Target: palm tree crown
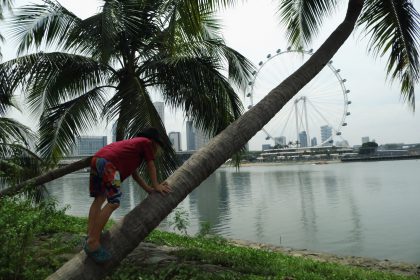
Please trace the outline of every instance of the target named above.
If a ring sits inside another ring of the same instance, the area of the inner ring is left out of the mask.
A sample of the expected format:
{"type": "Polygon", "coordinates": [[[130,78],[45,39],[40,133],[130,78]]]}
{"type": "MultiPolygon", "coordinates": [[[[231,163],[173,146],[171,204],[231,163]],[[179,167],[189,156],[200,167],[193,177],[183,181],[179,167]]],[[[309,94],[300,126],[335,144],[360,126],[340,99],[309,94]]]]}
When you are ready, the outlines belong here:
{"type": "MultiPolygon", "coordinates": [[[[44,4],[24,6],[19,10],[11,23],[13,36],[19,43],[18,50],[19,57],[3,64],[13,88],[21,84],[27,93],[29,105],[33,112],[41,113],[39,150],[42,156],[56,158],[61,154],[69,152],[75,137],[98,122],[103,115],[108,120],[117,119],[117,139],[129,138],[145,126],[156,126],[165,135],[163,125],[151,101],[151,92],[159,92],[167,105],[182,110],[188,118],[211,135],[215,135],[241,114],[242,106],[235,90],[245,86],[252,69],[252,64],[239,53],[225,45],[219,32],[220,27],[214,17],[215,9],[221,5],[226,5],[225,1],[106,0],[100,12],[86,19],[82,20],[55,1],[45,0],[44,4]],[[60,50],[53,52],[38,52],[52,48],[60,50]],[[34,49],[38,51],[27,55],[21,55],[34,49]]],[[[173,168],[173,154],[169,148],[166,157],[168,171],[173,168]]]]}

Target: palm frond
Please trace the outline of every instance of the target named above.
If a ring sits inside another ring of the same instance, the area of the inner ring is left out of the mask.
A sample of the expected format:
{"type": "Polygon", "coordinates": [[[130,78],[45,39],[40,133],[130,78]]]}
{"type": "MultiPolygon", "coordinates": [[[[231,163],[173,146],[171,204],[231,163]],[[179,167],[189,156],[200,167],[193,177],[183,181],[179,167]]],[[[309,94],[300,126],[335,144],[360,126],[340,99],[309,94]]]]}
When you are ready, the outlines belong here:
{"type": "Polygon", "coordinates": [[[287,40],[294,46],[298,48],[300,47],[304,47],[311,43],[312,39],[319,33],[320,27],[325,17],[331,15],[332,12],[337,5],[337,0],[281,0],[279,6],[277,13],[279,14],[280,20],[286,27],[286,32],[287,40]]]}
{"type": "Polygon", "coordinates": [[[19,44],[17,51],[18,55],[28,50],[32,47],[38,48],[44,44],[47,46],[59,46],[64,42],[68,32],[76,24],[80,21],[80,19],[61,5],[58,1],[44,0],[44,4],[35,4],[23,6],[17,10],[16,15],[10,22],[11,32],[12,38],[18,42],[19,44]]]}
{"type": "Polygon", "coordinates": [[[33,112],[40,112],[44,109],[56,106],[62,102],[64,102],[73,97],[78,96],[88,91],[92,88],[103,86],[108,78],[115,74],[112,69],[93,60],[87,57],[65,53],[38,53],[20,57],[4,63],[5,70],[9,75],[12,85],[10,90],[16,89],[18,85],[22,85],[28,95],[28,101],[30,108],[33,112]]]}
{"type": "MultiPolygon", "coordinates": [[[[238,2],[242,2],[244,1],[232,0],[199,0],[200,5],[206,5],[210,7],[214,10],[218,10],[221,9],[235,6],[238,2]]],[[[185,0],[187,1],[189,0],[185,0]]]]}
{"type": "Polygon", "coordinates": [[[51,108],[44,113],[40,121],[40,139],[38,149],[42,157],[50,160],[54,163],[62,156],[71,152],[71,148],[75,143],[76,139],[81,133],[97,124],[98,118],[98,113],[102,108],[105,102],[103,96],[104,95],[103,88],[96,88],[76,98],[51,108]]]}
{"type": "Polygon", "coordinates": [[[15,105],[13,101],[13,92],[11,89],[11,81],[9,73],[6,68],[3,64],[0,64],[0,116],[4,116],[9,108],[14,107],[15,105]]]}
{"type": "MultiPolygon", "coordinates": [[[[37,176],[42,173],[44,164],[43,160],[26,146],[20,144],[10,143],[0,143],[0,190],[17,184],[30,178],[37,176]]],[[[45,190],[44,186],[39,186],[36,188],[28,188],[28,190],[24,192],[24,195],[36,202],[39,202],[43,197],[45,190]]]]}
{"type": "Polygon", "coordinates": [[[234,90],[226,78],[219,72],[220,66],[217,62],[210,58],[189,58],[179,57],[169,59],[161,60],[150,66],[150,71],[155,70],[156,80],[156,85],[162,89],[163,95],[167,103],[173,107],[183,110],[188,118],[192,120],[197,128],[200,128],[207,132],[210,136],[214,136],[241,115],[242,111],[242,104],[234,90]]]}
{"type": "Polygon", "coordinates": [[[420,75],[419,70],[419,62],[418,57],[419,53],[420,23],[420,15],[413,6],[410,0],[372,0],[366,2],[360,18],[358,22],[358,26],[362,26],[365,33],[370,36],[369,47],[374,56],[388,56],[387,65],[387,74],[393,80],[400,79],[401,87],[401,93],[404,99],[414,108],[415,104],[415,96],[414,87],[418,83],[420,75]]]}
{"type": "Polygon", "coordinates": [[[0,117],[0,143],[13,143],[11,142],[23,143],[24,145],[28,145],[33,142],[34,144],[35,136],[31,130],[26,126],[10,118],[0,117]]]}

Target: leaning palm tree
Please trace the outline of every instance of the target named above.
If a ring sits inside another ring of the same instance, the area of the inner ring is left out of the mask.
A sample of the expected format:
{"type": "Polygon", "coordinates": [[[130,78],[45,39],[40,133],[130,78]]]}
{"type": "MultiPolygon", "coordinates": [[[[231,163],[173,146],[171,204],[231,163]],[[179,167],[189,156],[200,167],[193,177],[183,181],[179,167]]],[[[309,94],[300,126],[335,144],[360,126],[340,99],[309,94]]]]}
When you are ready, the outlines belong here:
{"type": "MultiPolygon", "coordinates": [[[[41,156],[55,162],[63,155],[70,152],[77,136],[94,126],[102,119],[117,120],[116,134],[118,140],[132,136],[144,127],[155,126],[166,136],[165,130],[151,99],[151,93],[159,92],[166,104],[185,113],[185,117],[193,121],[196,127],[203,129],[211,136],[215,135],[241,115],[243,109],[235,89],[245,87],[252,70],[252,64],[240,54],[226,45],[219,33],[219,26],[215,20],[215,5],[206,1],[132,0],[106,0],[99,13],[85,19],[80,19],[56,1],[44,0],[42,4],[33,4],[20,8],[10,23],[12,36],[18,43],[18,57],[3,64],[5,70],[11,78],[13,89],[21,86],[26,94],[29,105],[33,113],[40,115],[40,141],[38,146],[41,156]]],[[[175,169],[175,153],[168,144],[161,164],[167,175],[175,169]]]]}
{"type": "MultiPolygon", "coordinates": [[[[81,252],[52,275],[48,279],[99,279],[108,273],[154,229],[185,197],[250,139],[301,89],[320,72],[355,29],[355,26],[362,26],[371,36],[375,49],[385,51],[391,49],[389,63],[397,62],[388,68],[392,76],[400,79],[402,86],[402,94],[406,96],[408,102],[414,102],[414,87],[419,78],[418,59],[418,43],[415,41],[419,34],[419,16],[409,0],[392,0],[382,1],[392,4],[383,6],[382,15],[371,13],[367,8],[372,8],[372,4],[381,4],[379,0],[348,0],[347,13],[344,20],[305,64],[276,87],[260,102],[211,140],[209,144],[196,153],[166,180],[173,186],[173,192],[165,196],[158,194],[153,194],[148,197],[128,214],[103,237],[103,243],[113,255],[113,262],[106,266],[98,266],[81,252]],[[385,23],[388,28],[381,28],[385,23]]],[[[303,43],[307,39],[299,29],[305,26],[311,26],[309,31],[318,30],[313,28],[320,25],[319,18],[336,6],[337,2],[328,0],[303,0],[295,1],[289,0],[290,8],[300,7],[299,20],[304,21],[295,27],[295,32],[301,32],[296,36],[301,38],[303,43]],[[310,18],[316,18],[314,22],[310,22],[310,18]],[[313,17],[307,16],[312,13],[313,17]]],[[[291,20],[297,15],[289,12],[291,20]]],[[[287,9],[286,5],[281,9],[287,9]]]]}

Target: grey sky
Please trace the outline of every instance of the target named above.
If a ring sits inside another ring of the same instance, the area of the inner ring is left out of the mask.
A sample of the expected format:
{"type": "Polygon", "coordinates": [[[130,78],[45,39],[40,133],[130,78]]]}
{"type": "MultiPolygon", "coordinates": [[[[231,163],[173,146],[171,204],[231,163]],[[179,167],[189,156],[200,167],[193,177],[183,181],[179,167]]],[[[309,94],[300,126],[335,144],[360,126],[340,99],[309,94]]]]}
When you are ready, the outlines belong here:
{"type": "MultiPolygon", "coordinates": [[[[356,31],[337,53],[333,59],[335,67],[341,69],[340,75],[347,80],[346,87],[351,90],[348,97],[352,102],[349,108],[351,114],[346,120],[349,126],[342,128],[342,136],[352,145],[361,144],[361,137],[366,136],[376,140],[379,144],[400,142],[411,143],[420,143],[420,114],[412,112],[400,97],[398,83],[391,84],[385,80],[385,64],[386,58],[376,59],[367,54],[366,40],[360,36],[360,32],[356,31]]],[[[286,49],[287,45],[278,18],[275,14],[275,1],[269,0],[249,0],[221,13],[220,18],[224,27],[223,33],[227,44],[240,52],[256,64],[265,58],[268,53],[274,53],[278,49],[286,49]]],[[[86,17],[98,11],[101,1],[93,0],[60,0],[59,2],[82,18],[86,17]]],[[[343,18],[346,7],[342,6],[330,19],[326,20],[320,34],[309,48],[316,50],[343,18]]],[[[180,131],[182,135],[182,145],[185,150],[185,123],[180,112],[172,112],[167,108],[165,114],[167,131],[180,131]]],[[[261,149],[261,144],[267,142],[261,134],[251,141],[251,149],[261,149]]],[[[13,46],[6,46],[3,50],[4,60],[12,57],[13,46]]],[[[109,135],[109,129],[100,128],[94,132],[99,135],[109,135]]],[[[24,117],[12,114],[25,123],[30,124],[28,120],[24,117]]],[[[27,1],[17,0],[16,6],[26,3],[39,1],[27,1]]],[[[420,1],[413,1],[415,7],[419,11],[420,1]]],[[[420,101],[416,101],[417,112],[420,107],[420,101]]],[[[153,96],[154,100],[159,100],[159,96],[153,96]]],[[[417,85],[416,91],[417,99],[419,90],[417,85]]]]}

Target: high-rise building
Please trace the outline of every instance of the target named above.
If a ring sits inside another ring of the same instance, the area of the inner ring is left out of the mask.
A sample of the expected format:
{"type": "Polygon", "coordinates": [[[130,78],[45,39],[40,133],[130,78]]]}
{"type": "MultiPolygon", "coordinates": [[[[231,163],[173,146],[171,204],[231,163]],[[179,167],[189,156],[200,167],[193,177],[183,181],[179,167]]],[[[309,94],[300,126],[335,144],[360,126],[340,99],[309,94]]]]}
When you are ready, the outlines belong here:
{"type": "Polygon", "coordinates": [[[311,140],[311,145],[312,147],[317,146],[317,138],[315,137],[314,136],[311,140]]]}
{"type": "Polygon", "coordinates": [[[73,155],[78,156],[88,156],[92,155],[98,151],[101,148],[107,145],[107,136],[81,136],[77,137],[75,146],[73,148],[73,155]]]}
{"type": "Polygon", "coordinates": [[[275,145],[279,145],[284,146],[286,145],[286,137],[282,136],[278,137],[276,137],[274,138],[275,144],[275,145]]]}
{"type": "Polygon", "coordinates": [[[194,127],[192,121],[186,121],[187,150],[197,150],[201,148],[208,143],[209,139],[205,132],[198,128],[194,127]]]}
{"type": "Polygon", "coordinates": [[[170,141],[171,141],[173,149],[177,152],[181,151],[181,133],[179,132],[170,132],[168,135],[170,141]]]}
{"type": "Polygon", "coordinates": [[[192,121],[187,121],[186,124],[186,131],[187,149],[189,151],[196,150],[195,139],[195,129],[194,129],[192,121]]]}
{"type": "Polygon", "coordinates": [[[272,148],[270,144],[262,144],[262,151],[270,150],[272,148]]]}
{"type": "Polygon", "coordinates": [[[112,134],[112,142],[116,142],[116,136],[117,132],[116,134],[117,124],[117,120],[112,126],[111,132],[112,134]]]}
{"type": "Polygon", "coordinates": [[[164,111],[164,102],[154,102],[153,104],[161,119],[163,124],[164,124],[165,119],[164,116],[165,118],[164,111]]]}
{"type": "Polygon", "coordinates": [[[329,142],[325,143],[328,139],[333,140],[329,138],[333,137],[332,136],[332,127],[327,125],[323,125],[325,126],[321,126],[321,142],[324,143],[323,146],[324,145],[329,145],[329,142]]]}
{"type": "Polygon", "coordinates": [[[367,135],[366,137],[362,137],[362,144],[366,143],[370,141],[370,139],[367,135]]]}
{"type": "Polygon", "coordinates": [[[300,147],[308,147],[308,139],[306,131],[303,131],[299,133],[299,139],[300,147]]]}

